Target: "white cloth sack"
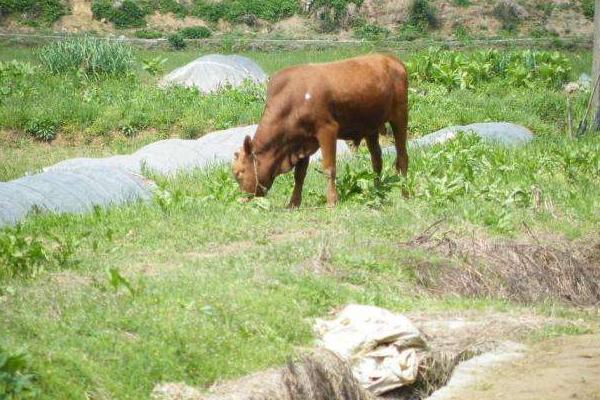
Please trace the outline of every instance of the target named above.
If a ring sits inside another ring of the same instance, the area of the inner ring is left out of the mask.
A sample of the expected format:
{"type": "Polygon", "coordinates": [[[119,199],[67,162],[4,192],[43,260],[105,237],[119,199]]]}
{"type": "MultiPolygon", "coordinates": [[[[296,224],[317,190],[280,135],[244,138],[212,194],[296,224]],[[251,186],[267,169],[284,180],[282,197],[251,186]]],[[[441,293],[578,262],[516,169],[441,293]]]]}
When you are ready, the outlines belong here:
{"type": "Polygon", "coordinates": [[[403,386],[414,383],[417,377],[420,352],[425,349],[426,345],[419,331],[406,317],[375,306],[359,305],[352,304],[347,306],[337,314],[333,320],[327,320],[317,319],[314,326],[318,338],[318,345],[332,351],[342,358],[350,363],[354,375],[364,388],[378,395],[403,386]]]}

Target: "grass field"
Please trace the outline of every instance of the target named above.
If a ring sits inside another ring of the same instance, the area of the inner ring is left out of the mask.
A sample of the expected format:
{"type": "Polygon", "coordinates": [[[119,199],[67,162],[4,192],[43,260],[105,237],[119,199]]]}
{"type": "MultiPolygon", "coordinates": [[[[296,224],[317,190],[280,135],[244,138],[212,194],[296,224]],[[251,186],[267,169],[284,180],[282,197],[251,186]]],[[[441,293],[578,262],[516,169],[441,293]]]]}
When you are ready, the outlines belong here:
{"type": "MultiPolygon", "coordinates": [[[[585,322],[594,332],[598,327],[597,307],[578,308],[554,293],[532,303],[492,295],[471,297],[432,293],[420,284],[416,271],[422,263],[459,265],[461,261],[405,245],[435,222],[456,236],[501,241],[536,241],[596,245],[600,223],[600,136],[594,135],[574,140],[566,137],[565,97],[560,89],[542,86],[516,87],[500,79],[469,89],[448,90],[436,83],[418,83],[411,95],[410,135],[419,136],[448,125],[502,119],[526,125],[538,135],[532,144],[518,149],[496,148],[467,135],[445,146],[412,151],[408,180],[395,182],[391,174],[392,159],[385,159],[387,184],[375,189],[367,155],[362,151],[348,160],[339,160],[340,204],[333,210],[325,209],[324,180],[316,165],[309,168],[302,209],[288,212],[283,207],[292,190],[292,176],[279,177],[267,198],[242,205],[236,201],[239,194],[227,166],[180,175],[170,180],[154,177],[161,189],[151,203],[127,205],[80,216],[34,215],[17,228],[4,229],[0,236],[0,344],[10,352],[26,349],[40,399],[145,399],[156,382],[181,380],[204,388],[216,381],[277,365],[312,343],[311,319],[349,302],[373,304],[401,312],[432,312],[470,310],[535,313],[585,322]],[[409,189],[410,199],[401,198],[401,186],[409,189]]],[[[66,157],[127,152],[157,138],[175,136],[194,137],[209,131],[258,121],[263,103],[262,93],[254,88],[227,91],[204,97],[183,89],[162,92],[153,86],[156,78],[138,69],[134,76],[80,81],[70,75],[32,76],[29,95],[4,98],[0,106],[0,124],[3,134],[0,152],[0,180],[8,180],[66,157]],[[59,116],[60,135],[52,144],[33,142],[23,130],[27,119],[34,114],[59,116]],[[126,137],[122,123],[135,127],[136,134],[126,137]],[[81,96],[92,93],[88,104],[81,96]]],[[[248,53],[269,72],[294,63],[331,60],[362,52],[307,51],[276,54],[248,53]]],[[[197,57],[195,52],[160,53],[136,52],[136,59],[167,57],[166,71],[197,57]]],[[[574,79],[592,63],[589,52],[568,54],[574,79]]],[[[2,60],[36,60],[30,49],[8,48],[0,50],[2,60]]],[[[579,328],[567,326],[552,332],[537,332],[538,338],[557,333],[582,333],[579,328]]],[[[586,95],[575,98],[575,110],[580,114],[586,95]]]]}

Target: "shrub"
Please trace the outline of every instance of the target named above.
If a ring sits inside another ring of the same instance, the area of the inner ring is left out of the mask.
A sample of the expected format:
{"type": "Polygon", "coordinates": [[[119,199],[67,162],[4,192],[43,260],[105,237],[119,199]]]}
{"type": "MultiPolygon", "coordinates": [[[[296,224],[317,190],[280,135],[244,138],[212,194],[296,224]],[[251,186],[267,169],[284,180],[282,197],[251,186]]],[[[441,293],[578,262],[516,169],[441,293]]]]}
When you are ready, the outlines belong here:
{"type": "Polygon", "coordinates": [[[274,22],[284,18],[289,17],[300,11],[299,4],[297,0],[224,0],[221,2],[213,2],[201,0],[195,4],[192,14],[196,16],[212,22],[217,22],[220,18],[232,22],[244,22],[241,20],[246,20],[254,18],[259,18],[274,22]]]}
{"type": "Polygon", "coordinates": [[[46,24],[50,24],[56,21],[62,16],[66,14],[67,9],[63,3],[59,0],[0,0],[0,18],[3,14],[18,13],[27,15],[27,20],[32,21],[40,20],[46,24]]]}
{"type": "Polygon", "coordinates": [[[162,33],[157,31],[149,30],[141,29],[143,30],[138,30],[134,33],[135,37],[142,39],[157,39],[163,37],[162,33]]]}
{"type": "Polygon", "coordinates": [[[33,385],[34,375],[29,372],[29,363],[25,352],[9,352],[0,346],[0,399],[5,399],[9,400],[26,398],[35,395],[36,391],[33,385]]]}
{"type": "Polygon", "coordinates": [[[137,27],[146,26],[145,18],[146,12],[136,3],[132,0],[124,0],[120,7],[113,7],[111,0],[94,0],[92,4],[92,9],[93,17],[98,20],[105,19],[111,22],[118,28],[137,27]]]}
{"type": "Polygon", "coordinates": [[[180,33],[177,33],[173,34],[168,37],[168,41],[172,48],[176,50],[181,50],[185,48],[186,46],[185,40],[184,36],[180,33]]]}
{"type": "Polygon", "coordinates": [[[61,73],[80,70],[87,74],[97,75],[104,74],[125,74],[132,70],[134,63],[134,57],[131,48],[123,43],[86,36],[82,38],[73,38],[62,41],[54,42],[45,46],[38,52],[38,56],[42,64],[52,73],[61,73]]]}
{"type": "Polygon", "coordinates": [[[104,19],[110,21],[112,17],[113,13],[113,8],[111,0],[93,0],[91,7],[93,18],[100,20],[104,19]]]}
{"type": "Polygon", "coordinates": [[[580,0],[580,6],[585,17],[589,19],[589,20],[593,20],[594,16],[594,0],[580,0]]]}
{"type": "Polygon", "coordinates": [[[26,133],[33,137],[34,139],[48,142],[54,140],[56,137],[57,124],[54,120],[47,118],[40,119],[35,119],[31,121],[26,125],[25,129],[26,133]]]}
{"type": "Polygon", "coordinates": [[[469,0],[453,0],[453,4],[456,6],[461,7],[468,7],[471,5],[471,1],[469,0]]]}
{"type": "Polygon", "coordinates": [[[210,29],[204,26],[195,26],[193,27],[186,27],[179,30],[179,33],[184,37],[190,39],[198,39],[211,37],[212,33],[210,29]]]}
{"type": "Polygon", "coordinates": [[[354,36],[360,39],[369,40],[380,40],[384,39],[388,36],[390,32],[387,28],[374,24],[365,23],[357,26],[353,29],[354,36]]]}
{"type": "Polygon", "coordinates": [[[502,29],[511,32],[516,30],[522,19],[526,18],[528,15],[527,11],[521,6],[515,3],[511,0],[500,0],[496,5],[493,10],[493,14],[495,18],[499,20],[502,24],[502,29]]]}
{"type": "Polygon", "coordinates": [[[409,12],[408,23],[414,26],[419,27],[423,29],[428,28],[434,28],[438,26],[438,21],[435,9],[431,5],[428,0],[414,0],[411,4],[409,8],[409,12]]]}
{"type": "Polygon", "coordinates": [[[351,17],[348,13],[348,6],[351,4],[358,6],[362,5],[363,0],[316,0],[311,3],[311,8],[316,11],[319,23],[319,27],[322,32],[330,32],[335,31],[350,25],[352,22],[351,17]]]}

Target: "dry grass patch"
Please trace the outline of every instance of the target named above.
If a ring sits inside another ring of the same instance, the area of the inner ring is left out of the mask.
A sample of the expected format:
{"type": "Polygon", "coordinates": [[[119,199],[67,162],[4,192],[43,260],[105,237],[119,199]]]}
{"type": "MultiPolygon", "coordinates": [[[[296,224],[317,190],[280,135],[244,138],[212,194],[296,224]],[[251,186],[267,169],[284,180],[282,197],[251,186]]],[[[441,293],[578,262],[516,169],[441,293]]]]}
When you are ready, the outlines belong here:
{"type": "Polygon", "coordinates": [[[435,225],[403,245],[412,248],[416,248],[448,258],[448,262],[420,261],[413,267],[417,284],[428,292],[441,295],[451,295],[471,297],[494,297],[522,303],[530,303],[548,300],[555,300],[578,306],[594,306],[600,304],[600,243],[571,243],[564,240],[541,240],[535,237],[528,241],[492,240],[484,236],[460,237],[452,231],[440,232],[439,225],[435,225]]]}

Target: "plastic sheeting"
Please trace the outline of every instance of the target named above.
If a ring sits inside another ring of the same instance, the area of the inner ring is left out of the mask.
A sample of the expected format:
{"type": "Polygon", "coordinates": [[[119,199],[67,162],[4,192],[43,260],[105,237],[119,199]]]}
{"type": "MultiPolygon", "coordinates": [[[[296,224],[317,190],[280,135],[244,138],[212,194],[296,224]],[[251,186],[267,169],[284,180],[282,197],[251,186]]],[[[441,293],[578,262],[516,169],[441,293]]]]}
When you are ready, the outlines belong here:
{"type": "MultiPolygon", "coordinates": [[[[254,136],[258,125],[250,125],[209,133],[196,140],[169,139],[156,142],[143,147],[131,155],[122,155],[104,158],[78,158],[66,160],[47,168],[46,170],[69,170],[84,167],[89,165],[107,167],[121,167],[138,174],[145,170],[163,175],[172,175],[179,172],[232,161],[234,153],[239,150],[246,135],[254,136]]],[[[336,150],[340,153],[346,153],[349,149],[345,142],[338,141],[336,150]]],[[[312,157],[320,159],[320,151],[312,157]]]]}
{"type": "Polygon", "coordinates": [[[237,86],[247,80],[257,83],[261,83],[267,81],[267,76],[263,70],[255,62],[248,58],[236,55],[227,55],[211,54],[199,58],[185,65],[174,70],[165,76],[160,82],[160,86],[164,87],[172,84],[198,88],[202,92],[207,93],[215,91],[224,86],[228,85],[237,86]]]}
{"type": "Polygon", "coordinates": [[[148,199],[151,195],[153,184],[142,177],[131,173],[121,168],[92,167],[88,166],[67,171],[50,171],[39,174],[28,176],[8,182],[0,182],[0,226],[14,224],[21,220],[34,210],[42,212],[80,213],[90,211],[97,205],[105,205],[118,204],[141,199],[148,199]]]}
{"type": "Polygon", "coordinates": [[[410,145],[420,147],[443,143],[455,137],[459,132],[472,133],[477,135],[485,141],[508,146],[525,144],[533,138],[533,133],[526,128],[516,124],[504,122],[491,122],[487,123],[478,123],[462,126],[454,126],[448,127],[422,137],[410,141],[410,145]]]}
{"type": "MultiPolygon", "coordinates": [[[[178,172],[204,167],[232,160],[234,152],[238,150],[246,135],[254,136],[257,124],[210,133],[197,140],[167,139],[150,144],[129,155],[121,155],[103,158],[78,158],[66,160],[45,169],[43,173],[0,184],[0,226],[15,223],[22,219],[34,208],[44,211],[59,212],[82,212],[90,210],[94,205],[106,206],[112,204],[118,204],[138,199],[148,199],[151,194],[151,183],[141,177],[142,171],[146,170],[163,175],[172,175],[178,172]]],[[[464,126],[450,127],[411,141],[410,146],[426,146],[444,142],[454,137],[459,131],[472,132],[487,140],[506,145],[521,145],[532,139],[532,132],[521,126],[508,123],[482,123],[464,126]]],[[[345,142],[337,141],[337,154],[349,153],[349,149],[345,142]]],[[[317,161],[320,157],[320,151],[310,159],[317,161]]],[[[388,147],[383,152],[394,152],[393,147],[388,147]]]]}
{"type": "Polygon", "coordinates": [[[377,395],[382,394],[400,387],[414,383],[417,377],[419,362],[419,355],[427,346],[419,331],[408,318],[374,306],[350,304],[336,314],[334,320],[315,320],[314,329],[319,338],[317,344],[335,353],[343,359],[349,362],[355,377],[364,388],[377,395]]]}

